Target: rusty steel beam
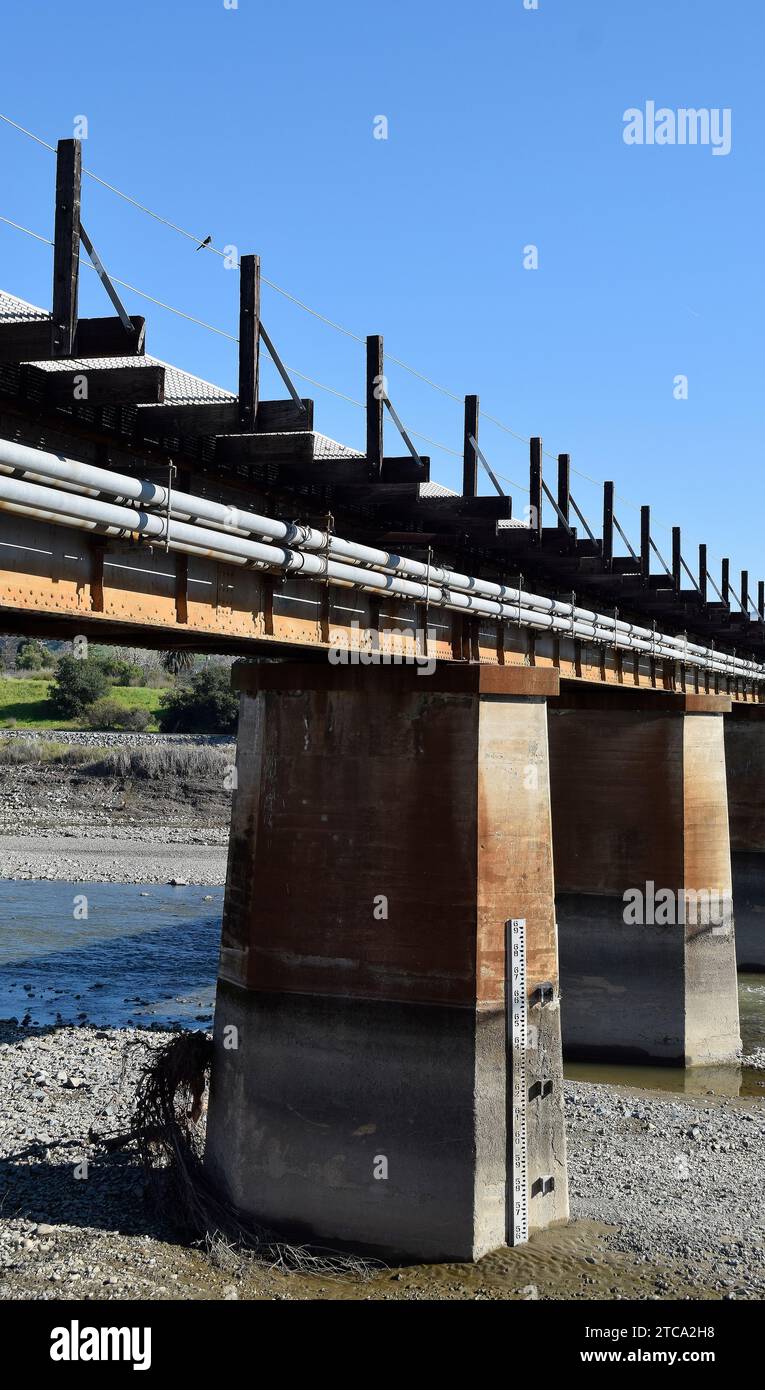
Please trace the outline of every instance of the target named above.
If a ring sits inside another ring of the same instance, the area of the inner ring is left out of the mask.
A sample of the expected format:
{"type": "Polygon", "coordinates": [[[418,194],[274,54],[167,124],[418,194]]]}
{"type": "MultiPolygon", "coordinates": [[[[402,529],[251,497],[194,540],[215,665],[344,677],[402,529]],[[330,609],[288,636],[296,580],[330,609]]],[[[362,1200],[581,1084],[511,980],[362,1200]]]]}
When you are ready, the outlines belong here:
{"type": "MultiPolygon", "coordinates": [[[[270,574],[201,557],[166,555],[163,546],[91,535],[18,515],[0,519],[0,622],[6,630],[36,631],[49,636],[84,635],[132,645],[177,645],[254,655],[266,651],[302,651],[324,661],[331,650],[335,659],[359,646],[368,658],[376,641],[410,660],[423,656],[421,607],[412,600],[355,591],[349,604],[348,591],[319,580],[276,579],[270,574]]],[[[728,694],[738,703],[765,703],[765,692],[761,698],[725,676],[696,673],[676,662],[652,661],[648,653],[634,661],[608,648],[559,635],[531,632],[511,622],[488,618],[474,619],[467,654],[462,630],[451,613],[430,609],[427,656],[444,661],[464,661],[558,669],[561,678],[599,686],[625,686],[685,693],[728,694]]]]}

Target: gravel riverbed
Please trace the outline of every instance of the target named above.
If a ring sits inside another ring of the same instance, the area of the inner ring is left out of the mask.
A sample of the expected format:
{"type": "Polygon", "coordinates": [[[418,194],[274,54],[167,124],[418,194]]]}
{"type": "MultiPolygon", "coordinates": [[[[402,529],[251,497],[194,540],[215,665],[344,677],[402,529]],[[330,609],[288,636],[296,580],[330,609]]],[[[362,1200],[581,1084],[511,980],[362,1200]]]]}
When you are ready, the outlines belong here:
{"type": "Polygon", "coordinates": [[[566,1083],[572,1224],[534,1236],[527,1246],[495,1252],[471,1267],[457,1264],[376,1270],[367,1278],[284,1274],[222,1249],[211,1253],[184,1243],[144,1204],[142,1172],[129,1147],[104,1156],[91,1137],[124,1132],[129,1122],[139,1070],[168,1035],[157,1030],[72,1028],[27,1030],[12,1021],[0,1024],[0,1090],[5,1099],[0,1120],[0,1298],[178,1299],[369,1298],[588,1299],[725,1297],[759,1299],[765,1294],[765,1235],[761,1205],[764,1170],[765,1116],[761,1101],[671,1096],[582,1083],[566,1083]]]}
{"type": "Polygon", "coordinates": [[[23,879],[110,883],[178,883],[220,885],[225,884],[228,834],[224,829],[192,831],[155,827],[150,842],[140,832],[113,828],[108,836],[83,836],[80,831],[71,835],[51,834],[0,836],[0,879],[23,879]]]}

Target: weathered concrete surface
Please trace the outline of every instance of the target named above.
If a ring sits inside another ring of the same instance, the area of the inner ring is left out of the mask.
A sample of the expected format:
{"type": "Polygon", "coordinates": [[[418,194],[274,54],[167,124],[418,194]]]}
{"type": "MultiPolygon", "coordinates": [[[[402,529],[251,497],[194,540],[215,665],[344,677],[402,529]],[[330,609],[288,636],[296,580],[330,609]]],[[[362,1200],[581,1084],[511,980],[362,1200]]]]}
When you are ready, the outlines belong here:
{"type": "MultiPolygon", "coordinates": [[[[282,668],[244,668],[238,678],[252,683],[242,697],[216,1026],[217,1043],[208,1134],[208,1162],[238,1204],[272,1226],[401,1257],[471,1259],[506,1242],[509,1158],[506,1114],[509,1092],[505,1006],[505,921],[526,917],[528,992],[557,978],[545,692],[553,687],[549,672],[460,668],[420,678],[412,668],[282,668]],[[224,1029],[231,1022],[239,1029],[239,1049],[226,1050],[224,1029]],[[386,1160],[388,1177],[375,1177],[376,1157],[386,1160]]],[[[529,1057],[529,1180],[554,1175],[554,1191],[530,1198],[530,1223],[536,1227],[567,1218],[558,1001],[529,1010],[537,1046],[529,1057]],[[554,1083],[539,1096],[538,1079],[554,1083]]]]}
{"type": "Polygon", "coordinates": [[[765,711],[760,707],[736,709],[725,718],[725,740],[734,900],[736,916],[737,961],[739,969],[765,971],[765,711]]]}
{"type": "Polygon", "coordinates": [[[722,714],[707,712],[715,707],[680,696],[673,712],[671,695],[651,704],[651,697],[613,694],[610,702],[580,696],[562,697],[549,712],[554,848],[560,946],[564,1049],[574,1055],[706,1065],[734,1060],[740,1049],[733,924],[694,921],[688,894],[708,890],[721,901],[730,901],[731,880],[722,714]],[[637,889],[648,898],[647,884],[672,891],[678,905],[685,904],[686,924],[664,925],[661,918],[633,924],[626,918],[624,894],[637,889]]]}

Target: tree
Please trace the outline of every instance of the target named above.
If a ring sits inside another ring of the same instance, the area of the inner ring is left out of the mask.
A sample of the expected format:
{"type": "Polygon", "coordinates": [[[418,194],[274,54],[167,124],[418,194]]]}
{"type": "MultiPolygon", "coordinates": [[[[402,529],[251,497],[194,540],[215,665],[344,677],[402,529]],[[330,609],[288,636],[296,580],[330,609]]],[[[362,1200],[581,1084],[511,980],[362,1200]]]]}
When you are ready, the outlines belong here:
{"type": "Polygon", "coordinates": [[[197,733],[224,734],[236,732],[239,698],[230,688],[230,668],[210,667],[192,676],[189,685],[168,692],[162,696],[161,705],[157,718],[161,731],[167,733],[197,733]]]}
{"type": "Polygon", "coordinates": [[[160,658],[163,669],[169,674],[177,676],[190,672],[193,668],[195,660],[194,653],[184,649],[174,649],[163,653],[160,658]]]}
{"type": "Polygon", "coordinates": [[[50,690],[50,698],[57,713],[68,718],[80,716],[94,702],[104,697],[109,687],[109,679],[103,662],[90,657],[81,660],[69,654],[59,659],[55,680],[50,690]]]}
{"type": "Polygon", "coordinates": [[[16,652],[15,663],[16,669],[33,671],[42,669],[50,664],[49,654],[38,639],[25,638],[20,641],[16,652]]]}

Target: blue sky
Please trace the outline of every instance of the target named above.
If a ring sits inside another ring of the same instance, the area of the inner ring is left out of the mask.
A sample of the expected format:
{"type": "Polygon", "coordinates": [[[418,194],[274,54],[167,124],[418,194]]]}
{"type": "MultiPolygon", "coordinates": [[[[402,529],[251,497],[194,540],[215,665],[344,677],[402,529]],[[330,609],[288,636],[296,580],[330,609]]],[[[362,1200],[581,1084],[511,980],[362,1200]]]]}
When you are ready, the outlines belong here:
{"type": "MultiPolygon", "coordinates": [[[[360,3],[247,0],[228,10],[222,0],[79,0],[74,10],[51,0],[29,0],[2,13],[4,72],[0,110],[49,141],[72,134],[75,117],[88,117],[84,165],[186,229],[261,255],[263,275],[360,336],[382,331],[389,351],[455,393],[479,392],[483,408],[521,435],[540,433],[550,453],[571,452],[578,505],[599,521],[602,496],[591,480],[615,479],[619,520],[637,543],[639,502],[653,504],[655,539],[669,559],[668,524],[681,524],[689,562],[701,540],[755,580],[765,573],[761,557],[763,401],[762,145],[765,136],[760,67],[765,24],[761,0],[640,0],[539,0],[535,11],[519,0],[360,3]],[[626,146],[622,113],[649,100],[662,107],[731,108],[732,152],[717,157],[710,146],[626,146]],[[539,248],[539,270],[524,269],[523,248],[539,248]],[[373,139],[373,120],[388,119],[388,139],[373,139]],[[674,381],[688,377],[688,400],[675,400],[674,381]]],[[[88,179],[82,219],[108,269],[126,281],[230,333],[237,332],[237,274],[88,179]]],[[[289,365],[359,401],[363,396],[364,349],[265,287],[262,317],[289,365]]],[[[52,232],[53,156],[0,122],[0,213],[47,236],[52,232]]],[[[226,386],[236,384],[236,345],[124,292],[130,312],[147,313],[149,351],[226,386]]],[[[459,453],[462,406],[391,365],[390,395],[406,424],[459,453]]],[[[50,304],[50,250],[0,222],[0,286],[42,305],[50,304]]],[[[351,444],[363,441],[364,416],[357,407],[297,380],[316,401],[316,427],[351,444]]],[[[527,484],[527,449],[511,435],[484,421],[480,443],[497,472],[527,484]]],[[[437,479],[459,487],[460,459],[417,440],[437,479]]],[[[82,273],[82,305],[85,312],[110,312],[94,274],[82,273]]],[[[265,393],[283,394],[267,371],[265,393]]],[[[510,487],[519,513],[526,497],[510,487]]]]}

